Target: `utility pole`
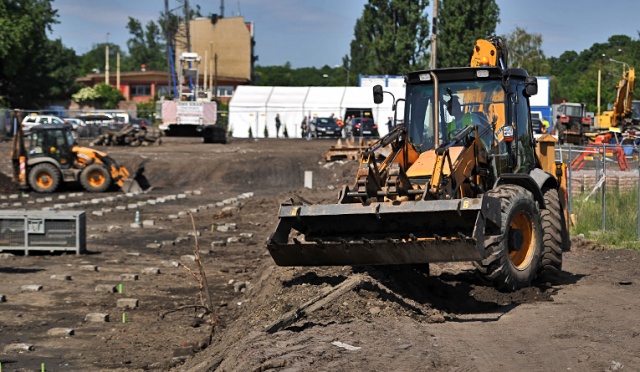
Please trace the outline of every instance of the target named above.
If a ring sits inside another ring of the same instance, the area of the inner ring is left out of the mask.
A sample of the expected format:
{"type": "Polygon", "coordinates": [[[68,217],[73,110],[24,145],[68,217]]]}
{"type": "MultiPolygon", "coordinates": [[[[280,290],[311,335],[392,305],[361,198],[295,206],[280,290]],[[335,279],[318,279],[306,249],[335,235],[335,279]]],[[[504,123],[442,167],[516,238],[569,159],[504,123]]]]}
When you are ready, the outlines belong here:
{"type": "Polygon", "coordinates": [[[431,50],[431,58],[430,69],[436,69],[436,65],[437,43],[437,29],[438,15],[437,17],[438,10],[438,6],[439,0],[434,0],[433,8],[432,27],[431,50]]]}
{"type": "MultiPolygon", "coordinates": [[[[170,45],[172,42],[172,35],[170,35],[169,30],[170,11],[169,6],[169,0],[164,0],[165,12],[165,32],[167,32],[166,39],[167,37],[166,43],[165,50],[167,61],[167,67],[169,71],[167,75],[167,86],[170,90],[172,86],[172,76],[173,72],[171,68],[172,65],[171,60],[170,45]]],[[[175,91],[174,94],[175,97],[175,91]]]]}
{"type": "Polygon", "coordinates": [[[218,57],[217,53],[215,53],[214,62],[214,70],[215,68],[214,75],[214,88],[215,92],[214,95],[217,100],[218,94],[218,85],[217,81],[218,73],[217,66],[218,68],[218,57]]]}
{"type": "Polygon", "coordinates": [[[105,84],[109,85],[109,40],[108,42],[109,37],[109,33],[106,34],[105,54],[105,84]]]}
{"type": "Polygon", "coordinates": [[[220,17],[223,18],[224,18],[224,0],[221,0],[220,13],[220,17]]]}

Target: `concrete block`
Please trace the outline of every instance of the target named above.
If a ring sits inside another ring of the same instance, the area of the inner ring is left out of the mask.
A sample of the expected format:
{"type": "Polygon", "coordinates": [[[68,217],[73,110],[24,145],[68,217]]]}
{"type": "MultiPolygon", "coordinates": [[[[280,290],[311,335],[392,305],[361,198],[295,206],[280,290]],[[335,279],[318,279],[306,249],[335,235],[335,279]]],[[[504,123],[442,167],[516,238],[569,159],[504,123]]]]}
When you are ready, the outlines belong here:
{"type": "Polygon", "coordinates": [[[181,217],[187,216],[187,212],[185,211],[180,211],[179,213],[178,211],[178,216],[181,217]]]}
{"type": "Polygon", "coordinates": [[[47,331],[47,334],[51,336],[60,337],[64,337],[71,336],[75,334],[75,330],[68,328],[52,328],[47,331]]]}
{"type": "Polygon", "coordinates": [[[95,288],[95,292],[109,293],[113,293],[117,292],[117,290],[116,286],[108,284],[98,284],[95,288]]]}
{"type": "Polygon", "coordinates": [[[137,204],[137,206],[143,206],[147,204],[147,202],[145,201],[138,201],[137,204]]]}
{"type": "Polygon", "coordinates": [[[71,197],[77,197],[77,194],[75,193],[69,193],[68,196],[71,197]]]}
{"type": "Polygon", "coordinates": [[[234,243],[238,243],[240,242],[240,238],[238,237],[231,237],[227,238],[227,240],[228,245],[229,244],[234,243]]]}
{"type": "Polygon", "coordinates": [[[134,203],[130,203],[127,205],[127,209],[131,210],[136,209],[137,209],[138,205],[139,204],[134,203]]]}
{"type": "Polygon", "coordinates": [[[103,208],[102,207],[102,212],[107,213],[113,212],[111,211],[114,209],[107,207],[103,208]]]}
{"type": "Polygon", "coordinates": [[[94,272],[99,271],[98,268],[98,266],[94,265],[80,265],[79,268],[80,270],[85,271],[92,271],[94,272]]]}
{"type": "Polygon", "coordinates": [[[42,285],[24,285],[20,287],[23,292],[35,292],[40,291],[44,288],[43,287],[42,285]]]}
{"type": "Polygon", "coordinates": [[[134,195],[135,194],[130,192],[125,194],[127,197],[133,197],[134,195]]]}
{"type": "Polygon", "coordinates": [[[66,195],[59,195],[58,198],[60,200],[64,200],[66,199],[66,195]]]}
{"type": "Polygon", "coordinates": [[[149,268],[145,268],[142,270],[142,274],[149,275],[157,275],[161,273],[160,270],[160,268],[154,267],[147,267],[149,268]]]}
{"type": "Polygon", "coordinates": [[[18,207],[22,206],[22,203],[20,202],[17,202],[10,204],[14,207],[18,207]]]}
{"type": "Polygon", "coordinates": [[[182,194],[178,194],[177,197],[176,195],[177,199],[183,199],[187,197],[188,196],[184,193],[180,193],[182,194]]]}
{"type": "Polygon", "coordinates": [[[253,233],[248,233],[244,232],[246,233],[241,233],[238,235],[242,238],[246,238],[249,239],[253,237],[253,233]]]}
{"type": "Polygon", "coordinates": [[[195,195],[201,195],[202,191],[201,193],[201,190],[194,190],[193,193],[195,195]]]}
{"type": "Polygon", "coordinates": [[[120,211],[127,210],[127,206],[121,205],[117,206],[116,205],[115,209],[120,211]]]}
{"type": "Polygon", "coordinates": [[[193,213],[197,213],[199,212],[199,208],[191,208],[190,207],[189,212],[193,213]]]}
{"type": "Polygon", "coordinates": [[[135,229],[143,227],[141,223],[137,223],[135,222],[130,224],[130,227],[135,229]]]}
{"type": "Polygon", "coordinates": [[[150,227],[155,225],[155,221],[153,220],[143,220],[142,222],[142,226],[145,227],[150,227]]]}
{"type": "Polygon", "coordinates": [[[118,231],[122,229],[120,226],[116,225],[112,225],[107,228],[108,232],[113,232],[118,231]]]}
{"type": "Polygon", "coordinates": [[[165,240],[161,242],[162,246],[173,246],[175,245],[175,241],[169,240],[165,240]]]}
{"type": "Polygon", "coordinates": [[[156,200],[150,199],[152,200],[147,200],[146,203],[150,205],[156,205],[156,200]]]}
{"type": "Polygon", "coordinates": [[[43,203],[45,202],[45,198],[36,198],[36,203],[43,203]]]}
{"type": "Polygon", "coordinates": [[[32,344],[20,343],[14,343],[12,344],[6,345],[4,348],[4,352],[8,354],[22,353],[23,352],[27,351],[31,351],[35,350],[32,344]]]}
{"type": "Polygon", "coordinates": [[[104,212],[102,211],[92,211],[92,215],[99,216],[103,216],[104,214],[104,212]]]}
{"type": "Polygon", "coordinates": [[[73,278],[69,275],[64,275],[56,274],[50,276],[50,279],[54,280],[65,281],[71,281],[72,279],[73,278]]]}
{"type": "Polygon", "coordinates": [[[109,322],[109,314],[103,313],[90,313],[85,316],[85,321],[88,322],[109,322]]]}
{"type": "Polygon", "coordinates": [[[138,307],[138,299],[130,298],[121,298],[117,300],[117,306],[118,308],[127,309],[134,309],[138,307]]]}
{"type": "Polygon", "coordinates": [[[219,241],[214,241],[211,243],[211,247],[214,248],[224,246],[226,246],[226,241],[222,240],[217,240],[219,241]]]}
{"type": "Polygon", "coordinates": [[[195,258],[196,259],[194,255],[183,255],[182,257],[181,255],[181,260],[184,261],[188,261],[195,262],[195,258]]]}
{"type": "Polygon", "coordinates": [[[51,197],[46,197],[43,199],[48,202],[53,201],[53,198],[51,197]]]}
{"type": "Polygon", "coordinates": [[[161,243],[150,243],[146,245],[146,248],[151,249],[159,249],[163,246],[162,245],[161,243]]]}
{"type": "Polygon", "coordinates": [[[83,200],[79,202],[81,203],[79,204],[83,205],[87,205],[91,204],[90,200],[83,200]]]}
{"type": "Polygon", "coordinates": [[[138,275],[136,274],[121,274],[119,278],[125,281],[137,281],[138,279],[138,275]]]}
{"type": "Polygon", "coordinates": [[[102,202],[102,199],[96,198],[92,199],[91,200],[91,204],[98,204],[102,202]]]}
{"type": "Polygon", "coordinates": [[[169,216],[168,214],[168,219],[174,220],[179,218],[180,217],[176,214],[170,214],[169,216]]]}
{"type": "Polygon", "coordinates": [[[14,257],[14,254],[10,253],[0,253],[0,259],[9,259],[14,257]]]}
{"type": "Polygon", "coordinates": [[[141,255],[140,252],[130,251],[132,252],[127,252],[126,255],[128,256],[139,257],[141,255]]]}

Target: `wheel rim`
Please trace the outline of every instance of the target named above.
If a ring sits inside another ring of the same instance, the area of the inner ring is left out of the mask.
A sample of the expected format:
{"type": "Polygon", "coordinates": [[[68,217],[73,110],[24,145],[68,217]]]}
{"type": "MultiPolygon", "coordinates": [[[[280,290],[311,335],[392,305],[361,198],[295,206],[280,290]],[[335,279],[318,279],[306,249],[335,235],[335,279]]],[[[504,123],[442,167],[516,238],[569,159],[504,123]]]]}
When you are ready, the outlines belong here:
{"type": "Polygon", "coordinates": [[[53,179],[49,173],[45,172],[39,172],[36,178],[36,182],[38,186],[45,189],[50,187],[53,183],[53,179]]]}
{"type": "Polygon", "coordinates": [[[514,216],[509,226],[508,238],[509,257],[514,267],[519,270],[523,270],[530,265],[534,250],[535,243],[536,244],[533,231],[533,224],[531,218],[527,214],[520,212],[514,216]]]}
{"type": "Polygon", "coordinates": [[[103,185],[105,181],[105,178],[101,171],[95,170],[88,174],[88,180],[89,184],[93,187],[98,187],[103,185]]]}

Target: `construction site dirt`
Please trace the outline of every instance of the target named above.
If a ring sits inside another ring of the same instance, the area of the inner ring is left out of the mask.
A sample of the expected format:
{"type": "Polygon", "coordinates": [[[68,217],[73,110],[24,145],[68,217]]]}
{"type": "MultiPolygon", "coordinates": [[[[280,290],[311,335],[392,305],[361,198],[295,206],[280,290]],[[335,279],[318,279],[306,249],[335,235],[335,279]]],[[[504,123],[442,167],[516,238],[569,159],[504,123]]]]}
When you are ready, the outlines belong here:
{"type": "Polygon", "coordinates": [[[0,362],[2,371],[138,371],[149,370],[222,371],[499,371],[591,371],[640,370],[640,252],[612,249],[574,238],[571,251],[565,253],[563,271],[559,277],[536,281],[533,286],[511,293],[500,292],[479,280],[470,263],[431,264],[429,274],[419,267],[277,267],[266,250],[266,240],[276,227],[279,203],[291,198],[311,203],[334,202],[342,185],[352,183],[359,163],[353,160],[325,162],[324,155],[334,141],[289,139],[234,140],[227,144],[203,144],[201,139],[168,137],[161,146],[105,148],[109,155],[125,166],[146,160],[146,175],[153,188],[145,193],[128,196],[118,191],[90,194],[70,185],[55,194],[21,193],[8,182],[11,171],[8,142],[0,143],[0,183],[3,209],[67,208],[87,211],[87,254],[0,254],[0,362]],[[210,318],[203,313],[194,249],[197,244],[217,322],[211,338],[210,318]],[[312,188],[304,188],[306,170],[313,172],[312,188]]]}

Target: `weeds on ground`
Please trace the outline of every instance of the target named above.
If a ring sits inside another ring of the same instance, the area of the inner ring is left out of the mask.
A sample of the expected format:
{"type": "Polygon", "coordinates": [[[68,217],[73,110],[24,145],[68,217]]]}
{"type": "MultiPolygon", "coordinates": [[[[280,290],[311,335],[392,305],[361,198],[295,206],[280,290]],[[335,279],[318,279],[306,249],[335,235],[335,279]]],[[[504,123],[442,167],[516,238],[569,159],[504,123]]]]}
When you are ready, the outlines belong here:
{"type": "Polygon", "coordinates": [[[638,194],[637,190],[623,192],[611,191],[606,193],[606,206],[605,231],[602,231],[602,194],[598,193],[585,201],[587,194],[573,195],[572,211],[576,219],[576,225],[571,228],[571,235],[583,234],[586,238],[614,248],[624,248],[636,250],[640,250],[640,239],[638,235],[638,194]]]}
{"type": "Polygon", "coordinates": [[[191,219],[195,241],[194,244],[194,255],[197,268],[197,272],[191,269],[187,266],[181,263],[180,266],[187,270],[198,284],[199,292],[199,300],[200,304],[188,305],[173,309],[168,310],[160,313],[161,319],[171,313],[189,309],[205,311],[201,316],[207,318],[207,322],[210,327],[210,331],[208,339],[208,344],[210,344],[218,323],[218,319],[214,309],[209,287],[203,264],[201,260],[197,236],[197,232],[193,215],[190,211],[189,215],[191,219]]]}

